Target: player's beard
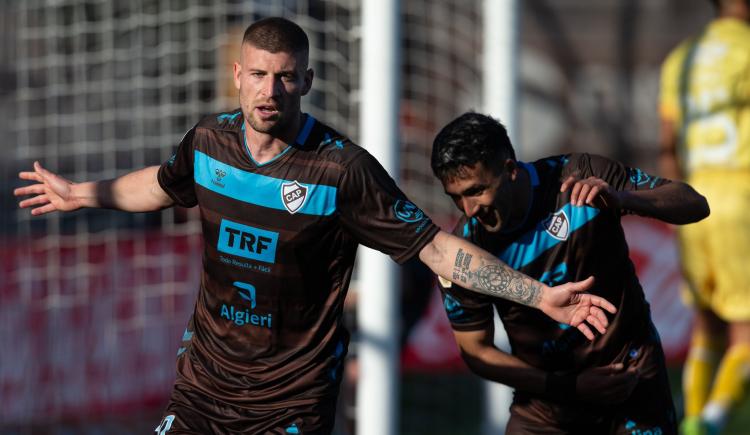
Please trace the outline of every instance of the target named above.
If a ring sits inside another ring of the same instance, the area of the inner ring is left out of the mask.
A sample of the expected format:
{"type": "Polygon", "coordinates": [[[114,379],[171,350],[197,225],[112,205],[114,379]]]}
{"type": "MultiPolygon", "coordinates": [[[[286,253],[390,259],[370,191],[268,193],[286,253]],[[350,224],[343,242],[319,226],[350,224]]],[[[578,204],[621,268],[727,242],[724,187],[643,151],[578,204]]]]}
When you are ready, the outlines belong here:
{"type": "Polygon", "coordinates": [[[278,110],[275,116],[270,119],[262,120],[255,117],[255,106],[250,114],[244,113],[245,118],[249,123],[251,128],[257,132],[274,136],[278,136],[283,133],[286,127],[290,124],[284,111],[277,109],[278,110]]]}

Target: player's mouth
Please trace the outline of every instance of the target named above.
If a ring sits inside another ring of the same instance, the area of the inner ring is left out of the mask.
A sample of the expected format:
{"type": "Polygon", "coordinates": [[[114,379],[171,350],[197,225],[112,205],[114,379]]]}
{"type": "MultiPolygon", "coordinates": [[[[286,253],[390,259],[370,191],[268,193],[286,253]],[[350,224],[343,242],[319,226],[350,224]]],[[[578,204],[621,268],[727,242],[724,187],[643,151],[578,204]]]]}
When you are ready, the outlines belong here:
{"type": "Polygon", "coordinates": [[[273,105],[258,105],[255,109],[259,116],[263,120],[269,120],[273,118],[278,117],[279,113],[278,107],[273,105]]]}
{"type": "Polygon", "coordinates": [[[478,213],[475,216],[478,222],[484,227],[486,231],[491,232],[498,232],[502,225],[502,220],[498,210],[493,208],[488,210],[483,210],[478,213]]]}

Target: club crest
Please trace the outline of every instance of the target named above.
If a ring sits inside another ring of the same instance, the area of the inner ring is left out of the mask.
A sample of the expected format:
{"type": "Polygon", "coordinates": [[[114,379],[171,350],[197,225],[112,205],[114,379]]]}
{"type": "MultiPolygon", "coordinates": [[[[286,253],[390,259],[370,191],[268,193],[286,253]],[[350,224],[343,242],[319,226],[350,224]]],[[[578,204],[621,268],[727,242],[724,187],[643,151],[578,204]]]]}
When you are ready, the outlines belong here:
{"type": "Polygon", "coordinates": [[[294,214],[301,209],[305,202],[308,190],[307,186],[300,185],[296,180],[292,182],[283,184],[281,191],[282,202],[289,213],[294,214]]]}
{"type": "Polygon", "coordinates": [[[558,240],[564,241],[568,239],[570,227],[569,219],[562,209],[547,219],[544,223],[545,230],[549,235],[558,240]]]}

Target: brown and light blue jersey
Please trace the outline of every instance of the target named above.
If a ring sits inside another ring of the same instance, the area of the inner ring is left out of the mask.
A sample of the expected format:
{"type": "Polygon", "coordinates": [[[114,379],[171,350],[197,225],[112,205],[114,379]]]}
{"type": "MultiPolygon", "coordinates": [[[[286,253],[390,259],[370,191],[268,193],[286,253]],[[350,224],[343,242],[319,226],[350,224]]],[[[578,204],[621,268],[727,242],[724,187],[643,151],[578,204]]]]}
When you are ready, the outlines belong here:
{"type": "Polygon", "coordinates": [[[203,271],[195,311],[186,335],[185,350],[178,359],[178,380],[217,399],[240,406],[280,409],[292,402],[298,404],[336,398],[344,354],[348,344],[348,333],[341,324],[343,303],[353,269],[356,248],[360,243],[384,252],[400,263],[414,257],[439,231],[429,218],[408,200],[372,155],[334,130],[306,114],[297,140],[271,161],[259,165],[252,157],[245,143],[243,116],[239,110],[206,117],[185,135],[174,156],[160,167],[158,182],[177,204],[188,207],[199,206],[204,240],[203,271]]]}

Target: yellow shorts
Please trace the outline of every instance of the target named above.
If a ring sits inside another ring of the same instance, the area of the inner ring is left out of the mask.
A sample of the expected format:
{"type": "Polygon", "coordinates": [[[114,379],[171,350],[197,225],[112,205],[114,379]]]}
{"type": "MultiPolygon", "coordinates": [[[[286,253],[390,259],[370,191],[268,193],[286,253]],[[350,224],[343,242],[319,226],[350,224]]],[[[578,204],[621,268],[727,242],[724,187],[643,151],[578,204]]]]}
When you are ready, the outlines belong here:
{"type": "Polygon", "coordinates": [[[708,199],[711,212],[709,217],[697,223],[679,227],[678,233],[683,272],[687,284],[683,290],[683,299],[688,305],[710,309],[724,321],[745,321],[750,319],[750,173],[726,171],[710,173],[703,171],[692,176],[689,182],[696,190],[708,199]]]}

